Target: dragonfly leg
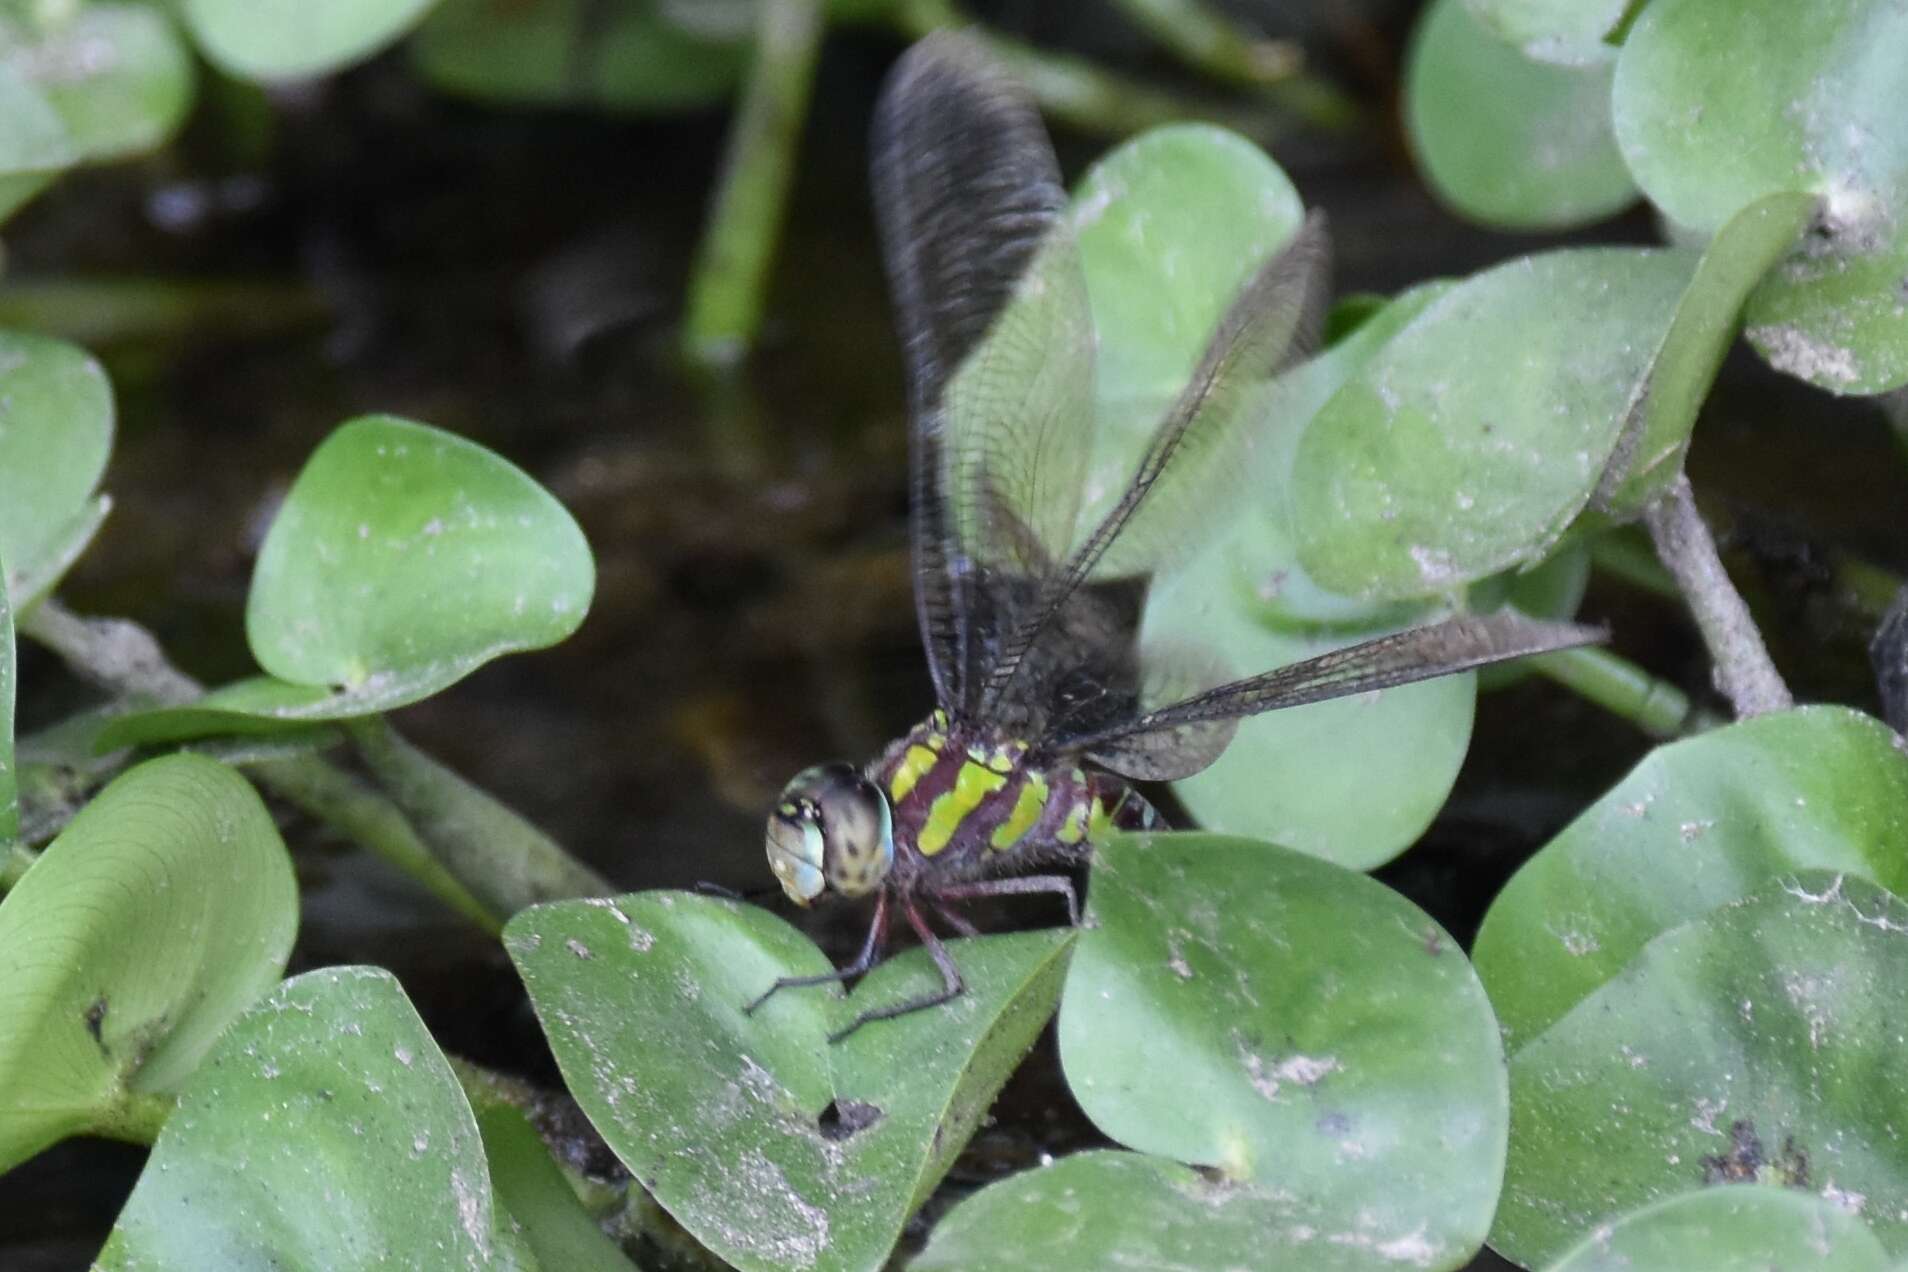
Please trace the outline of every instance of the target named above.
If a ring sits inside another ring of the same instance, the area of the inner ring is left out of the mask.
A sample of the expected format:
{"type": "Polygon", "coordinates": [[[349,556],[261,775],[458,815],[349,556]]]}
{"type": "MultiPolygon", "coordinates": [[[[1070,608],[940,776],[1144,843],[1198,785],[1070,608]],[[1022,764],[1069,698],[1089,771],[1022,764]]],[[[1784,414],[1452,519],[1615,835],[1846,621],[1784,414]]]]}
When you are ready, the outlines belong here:
{"type": "Polygon", "coordinates": [[[873,920],[861,951],[850,964],[830,972],[816,975],[778,978],[767,990],[744,1007],[744,1015],[751,1015],[775,994],[784,989],[805,987],[843,981],[865,973],[873,966],[884,937],[888,921],[889,893],[884,889],[878,893],[873,920]]]}
{"type": "Polygon", "coordinates": [[[963,915],[951,907],[937,901],[934,906],[935,911],[948,926],[963,937],[976,937],[980,935],[979,929],[963,915]]]}
{"type": "Polygon", "coordinates": [[[939,899],[965,899],[994,896],[1028,894],[1054,894],[1065,899],[1070,925],[1078,927],[1080,920],[1078,897],[1071,879],[1063,875],[1030,875],[986,880],[950,886],[935,893],[939,899]]]}
{"type": "Polygon", "coordinates": [[[840,1042],[866,1024],[879,1020],[890,1019],[941,1005],[965,992],[965,986],[951,954],[931,929],[914,901],[910,898],[901,901],[902,911],[941,974],[944,983],[941,990],[924,994],[882,1007],[869,1009],[859,1014],[847,1026],[829,1036],[829,1043],[840,1042]]]}

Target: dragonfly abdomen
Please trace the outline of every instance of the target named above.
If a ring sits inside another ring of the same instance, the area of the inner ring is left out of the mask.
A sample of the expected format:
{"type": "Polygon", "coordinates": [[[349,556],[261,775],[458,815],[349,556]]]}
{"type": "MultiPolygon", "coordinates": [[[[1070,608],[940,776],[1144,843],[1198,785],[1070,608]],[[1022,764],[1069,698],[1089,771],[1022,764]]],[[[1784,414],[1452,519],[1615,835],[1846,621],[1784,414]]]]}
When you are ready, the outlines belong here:
{"type": "Polygon", "coordinates": [[[1151,827],[1158,821],[1150,805],[1119,778],[1073,766],[1044,766],[1028,762],[1027,743],[1001,734],[951,724],[939,710],[894,745],[867,773],[891,802],[898,870],[947,878],[1014,869],[1031,861],[1078,858],[1093,840],[1112,827],[1151,827]]]}

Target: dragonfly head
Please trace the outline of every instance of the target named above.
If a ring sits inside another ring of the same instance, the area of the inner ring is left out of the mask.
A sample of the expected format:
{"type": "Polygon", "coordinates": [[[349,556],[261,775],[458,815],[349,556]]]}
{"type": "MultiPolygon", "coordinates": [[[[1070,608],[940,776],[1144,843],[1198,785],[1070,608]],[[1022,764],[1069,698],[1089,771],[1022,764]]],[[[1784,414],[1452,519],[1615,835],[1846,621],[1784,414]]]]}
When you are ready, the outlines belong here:
{"type": "Polygon", "coordinates": [[[798,774],[785,788],[767,823],[766,848],[769,864],[791,900],[804,907],[829,890],[852,898],[874,891],[885,879],[895,859],[891,807],[880,789],[849,764],[839,763],[809,768],[798,774]]]}

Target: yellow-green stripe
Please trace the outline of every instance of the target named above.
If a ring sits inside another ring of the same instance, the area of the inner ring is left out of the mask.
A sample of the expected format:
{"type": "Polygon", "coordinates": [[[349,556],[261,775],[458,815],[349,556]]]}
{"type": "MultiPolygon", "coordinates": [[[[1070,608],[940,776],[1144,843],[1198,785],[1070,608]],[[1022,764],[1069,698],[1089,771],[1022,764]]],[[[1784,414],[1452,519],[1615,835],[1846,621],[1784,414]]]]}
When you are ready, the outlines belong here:
{"type": "Polygon", "coordinates": [[[1004,850],[1011,847],[1035,826],[1044,810],[1050,793],[1047,783],[1038,775],[1030,773],[1018,794],[1013,808],[1007,820],[997,827],[990,839],[990,847],[995,850],[1004,850]]]}
{"type": "Polygon", "coordinates": [[[983,764],[967,761],[958,771],[953,788],[937,797],[931,805],[926,821],[916,840],[916,848],[925,856],[932,856],[946,848],[961,823],[989,794],[1002,788],[1008,780],[1006,775],[992,771],[983,764]]]}

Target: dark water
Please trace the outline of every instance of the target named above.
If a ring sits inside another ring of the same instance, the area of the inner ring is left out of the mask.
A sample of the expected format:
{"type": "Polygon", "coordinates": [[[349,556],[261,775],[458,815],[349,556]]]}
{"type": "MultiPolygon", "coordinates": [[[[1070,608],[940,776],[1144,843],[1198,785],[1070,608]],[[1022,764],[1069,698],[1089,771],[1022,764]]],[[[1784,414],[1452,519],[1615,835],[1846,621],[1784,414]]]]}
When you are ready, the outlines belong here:
{"type": "MultiPolygon", "coordinates": [[[[892,44],[872,37],[830,41],[762,352],[735,384],[701,385],[675,368],[670,346],[681,286],[725,121],[715,115],[660,121],[494,113],[433,98],[393,65],[374,65],[287,105],[268,149],[248,159],[206,114],[167,158],[65,181],[7,236],[12,278],[46,281],[106,273],[269,284],[279,295],[196,325],[130,333],[100,345],[120,392],[120,440],[106,484],[119,502],[100,541],[63,590],[74,609],[139,619],[189,672],[215,683],[250,671],[240,623],[251,553],[276,498],[311,448],[338,422],[368,410],[403,414],[483,440],[539,476],[577,514],[598,556],[599,595],[583,629],[559,650],[504,660],[397,720],[406,734],[534,819],[627,888],[762,884],[761,813],[789,773],[820,758],[866,756],[930,705],[905,577],[902,389],[865,198],[864,121],[892,44]]],[[[1698,491],[1739,534],[1732,558],[1800,695],[1869,703],[1860,622],[1823,581],[1825,554],[1841,551],[1907,569],[1908,471],[1875,410],[1796,387],[1742,357],[1732,359],[1690,461],[1698,491]]],[[[1481,703],[1475,746],[1446,814],[1412,853],[1382,873],[1464,938],[1514,865],[1644,753],[1647,742],[1628,726],[1534,678],[1481,703]]],[[[297,965],[370,960],[396,969],[446,1048],[547,1081],[554,1075],[505,959],[372,862],[292,820],[308,905],[297,965]]],[[[1419,189],[1393,138],[1382,135],[1275,145],[1305,196],[1334,217],[1340,288],[1382,290],[1471,269],[1558,241],[1490,235],[1450,220],[1419,189]]],[[[0,1266],[82,1267],[138,1170],[138,1151],[78,1142],[0,1179],[0,1266]]],[[[956,1187],[1094,1141],[1043,1046],[954,1177],[956,1187]]],[[[1615,623],[1618,649],[1698,695],[1706,692],[1701,652],[1674,609],[1617,583],[1598,582],[1585,611],[1615,623]]],[[[50,660],[26,654],[22,727],[29,728],[73,701],[50,660]]],[[[1593,237],[1647,242],[1650,224],[1633,213],[1593,237]]],[[[1089,158],[1093,144],[1063,137],[1069,160],[1089,158]]]]}

